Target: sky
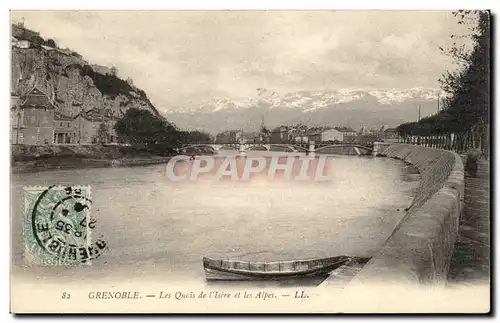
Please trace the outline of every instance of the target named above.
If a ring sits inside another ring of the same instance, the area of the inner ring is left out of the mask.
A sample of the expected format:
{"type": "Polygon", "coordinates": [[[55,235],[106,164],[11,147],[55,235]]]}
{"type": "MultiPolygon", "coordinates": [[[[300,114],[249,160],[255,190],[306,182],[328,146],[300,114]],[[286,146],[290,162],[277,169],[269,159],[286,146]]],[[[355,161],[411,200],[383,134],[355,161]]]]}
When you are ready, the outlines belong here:
{"type": "Polygon", "coordinates": [[[12,22],[24,20],[25,26],[40,32],[42,37],[54,39],[60,47],[68,47],[80,53],[91,63],[117,67],[119,77],[132,78],[136,86],[146,91],[152,102],[160,111],[175,107],[193,107],[216,97],[239,98],[255,96],[259,87],[282,93],[297,91],[319,91],[353,89],[402,89],[418,87],[439,88],[438,80],[444,71],[454,68],[450,58],[440,52],[438,47],[451,45],[450,35],[463,33],[463,28],[449,11],[21,11],[11,11],[12,22]]]}

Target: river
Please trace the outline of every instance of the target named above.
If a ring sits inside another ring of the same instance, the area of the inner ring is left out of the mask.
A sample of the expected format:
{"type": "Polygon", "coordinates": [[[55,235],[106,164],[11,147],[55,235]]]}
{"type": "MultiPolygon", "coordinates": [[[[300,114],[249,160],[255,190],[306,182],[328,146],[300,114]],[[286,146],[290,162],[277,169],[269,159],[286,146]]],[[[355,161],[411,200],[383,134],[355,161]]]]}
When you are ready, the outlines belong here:
{"type": "Polygon", "coordinates": [[[343,255],[370,257],[387,239],[411,202],[419,183],[414,169],[397,160],[356,156],[328,156],[328,182],[288,182],[264,180],[244,182],[213,182],[207,181],[174,183],[166,177],[165,165],[117,168],[56,170],[12,175],[12,230],[13,274],[48,281],[71,281],[75,279],[105,280],[136,279],[141,277],[203,282],[204,276],[201,259],[205,256],[254,261],[268,261],[343,255]],[[104,237],[110,248],[90,266],[45,268],[25,267],[23,257],[22,212],[23,186],[28,185],[90,185],[92,190],[92,216],[98,219],[95,235],[104,237]]]}

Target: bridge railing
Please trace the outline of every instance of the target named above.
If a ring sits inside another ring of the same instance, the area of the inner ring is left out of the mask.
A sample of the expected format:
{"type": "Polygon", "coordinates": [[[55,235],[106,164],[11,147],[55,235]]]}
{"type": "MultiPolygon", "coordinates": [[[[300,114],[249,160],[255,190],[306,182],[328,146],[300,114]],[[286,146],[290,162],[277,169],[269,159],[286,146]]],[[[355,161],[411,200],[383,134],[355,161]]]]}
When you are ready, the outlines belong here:
{"type": "Polygon", "coordinates": [[[426,136],[413,136],[401,137],[399,142],[404,143],[431,148],[448,150],[453,151],[459,154],[463,154],[469,150],[478,147],[478,144],[474,138],[473,134],[470,132],[465,133],[452,133],[440,135],[426,136]]]}

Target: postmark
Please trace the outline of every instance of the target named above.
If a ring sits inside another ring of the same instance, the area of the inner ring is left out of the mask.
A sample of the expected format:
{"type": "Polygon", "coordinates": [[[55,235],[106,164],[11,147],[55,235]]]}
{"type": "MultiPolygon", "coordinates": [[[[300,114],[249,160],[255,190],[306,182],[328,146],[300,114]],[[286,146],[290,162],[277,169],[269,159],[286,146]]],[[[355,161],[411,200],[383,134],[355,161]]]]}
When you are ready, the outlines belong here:
{"type": "Polygon", "coordinates": [[[91,195],[91,188],[87,186],[53,186],[43,187],[24,187],[24,220],[25,258],[27,263],[48,266],[90,264],[92,260],[98,258],[107,247],[105,240],[101,238],[93,240],[92,234],[98,220],[91,217],[92,202],[91,195]]]}

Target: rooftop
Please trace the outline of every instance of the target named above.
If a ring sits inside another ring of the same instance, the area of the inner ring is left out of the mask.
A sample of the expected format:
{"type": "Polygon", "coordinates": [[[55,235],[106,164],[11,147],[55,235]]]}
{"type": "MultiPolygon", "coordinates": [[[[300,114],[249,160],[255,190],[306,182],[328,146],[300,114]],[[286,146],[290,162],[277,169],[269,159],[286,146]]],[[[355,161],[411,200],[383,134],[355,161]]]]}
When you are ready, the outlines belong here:
{"type": "Polygon", "coordinates": [[[54,106],[50,101],[47,95],[37,87],[34,87],[24,95],[21,98],[21,102],[20,107],[43,107],[51,109],[52,109],[56,108],[54,106]]]}
{"type": "Polygon", "coordinates": [[[73,118],[69,116],[59,112],[55,112],[54,115],[54,120],[67,120],[69,121],[73,119],[73,118]]]}
{"type": "Polygon", "coordinates": [[[95,122],[98,121],[107,121],[117,119],[112,116],[108,115],[104,112],[98,111],[96,109],[92,109],[85,112],[81,113],[77,115],[72,119],[74,119],[80,116],[85,119],[89,121],[95,122]]]}
{"type": "Polygon", "coordinates": [[[337,130],[341,132],[356,132],[356,130],[352,129],[354,128],[343,126],[339,127],[336,127],[333,129],[337,130]]]}

